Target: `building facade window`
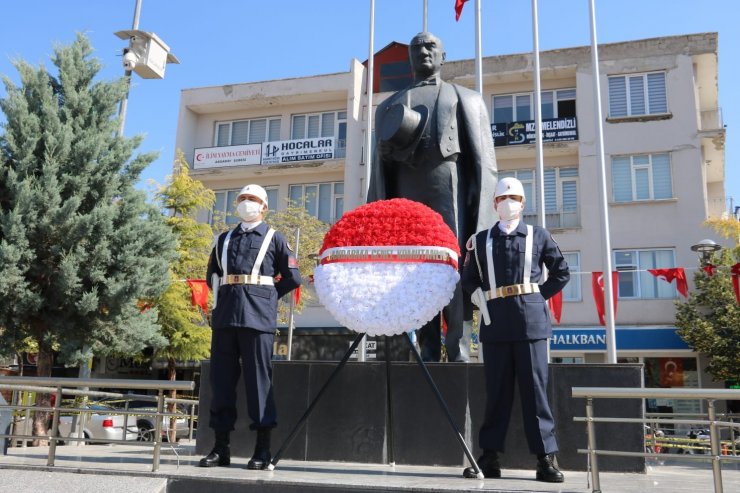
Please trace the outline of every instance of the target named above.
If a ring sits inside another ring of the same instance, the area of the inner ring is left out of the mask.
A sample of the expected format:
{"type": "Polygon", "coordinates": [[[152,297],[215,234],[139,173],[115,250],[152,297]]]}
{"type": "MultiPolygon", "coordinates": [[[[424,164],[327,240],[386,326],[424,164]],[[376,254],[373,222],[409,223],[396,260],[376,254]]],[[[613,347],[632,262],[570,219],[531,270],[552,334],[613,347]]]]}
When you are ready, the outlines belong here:
{"type": "MultiPolygon", "coordinates": [[[[493,123],[505,123],[534,120],[533,93],[518,93],[520,94],[493,95],[493,123]]],[[[563,89],[551,91],[541,91],[541,118],[546,119],[576,116],[576,89],[563,89]]]]}
{"type": "MultiPolygon", "coordinates": [[[[236,213],[236,199],[241,189],[234,190],[215,191],[215,202],[210,214],[209,223],[212,225],[222,222],[230,226],[240,223],[240,219],[236,213]]],[[[271,210],[278,210],[279,196],[277,187],[264,187],[267,193],[269,208],[271,210]]]]}
{"type": "Polygon", "coordinates": [[[257,144],[268,141],[275,141],[280,140],[280,128],[281,122],[280,118],[260,118],[262,119],[241,120],[226,122],[217,122],[216,127],[216,132],[214,146],[221,146],[240,145],[249,144],[257,144]]]}
{"type": "Polygon", "coordinates": [[[609,117],[621,117],[658,114],[663,114],[667,113],[666,75],[663,71],[650,73],[613,76],[608,77],[609,97],[609,117]]]}
{"type": "Polygon", "coordinates": [[[302,184],[290,185],[289,190],[289,198],[294,206],[304,207],[308,213],[316,217],[323,222],[331,224],[335,222],[342,216],[344,208],[343,187],[343,182],[330,182],[324,183],[302,184]]]}
{"type": "Polygon", "coordinates": [[[347,111],[336,111],[334,112],[329,112],[310,114],[300,114],[292,116],[291,133],[291,140],[299,139],[325,137],[335,137],[335,158],[342,158],[346,156],[347,122],[347,111]]]}
{"type": "Polygon", "coordinates": [[[569,283],[562,289],[562,297],[564,302],[576,302],[582,300],[581,289],[580,260],[580,252],[563,252],[563,255],[568,265],[571,274],[569,283]]]}
{"type": "Polygon", "coordinates": [[[665,268],[675,268],[675,255],[672,249],[647,249],[645,250],[614,250],[614,257],[615,268],[618,272],[618,295],[620,299],[673,299],[677,297],[677,291],[674,283],[668,283],[652,275],[646,269],[665,268]]]}
{"type": "Polygon", "coordinates": [[[669,199],[673,196],[672,187],[671,158],[669,153],[649,154],[612,157],[612,178],[613,198],[614,202],[622,202],[669,199]]]}
{"type": "MultiPolygon", "coordinates": [[[[555,229],[580,227],[580,220],[578,204],[578,167],[557,167],[555,168],[545,168],[544,174],[546,227],[555,229]]],[[[535,170],[517,170],[515,171],[499,171],[499,178],[508,177],[515,177],[522,182],[526,199],[525,203],[524,216],[525,221],[533,224],[537,224],[537,194],[535,194],[535,170]]]]}

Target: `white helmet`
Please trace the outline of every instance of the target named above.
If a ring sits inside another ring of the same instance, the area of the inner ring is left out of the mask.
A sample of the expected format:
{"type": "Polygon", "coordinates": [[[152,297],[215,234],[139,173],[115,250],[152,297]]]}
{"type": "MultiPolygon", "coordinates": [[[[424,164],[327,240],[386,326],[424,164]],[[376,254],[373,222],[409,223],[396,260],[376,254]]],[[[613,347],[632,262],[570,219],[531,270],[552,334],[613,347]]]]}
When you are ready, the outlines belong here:
{"type": "Polygon", "coordinates": [[[265,189],[259,185],[255,184],[249,184],[242,188],[237,197],[237,202],[244,195],[249,195],[257,197],[267,208],[269,206],[267,193],[265,189]]]}
{"type": "Polygon", "coordinates": [[[517,179],[513,177],[505,177],[498,181],[495,190],[494,199],[500,196],[505,195],[516,195],[520,196],[524,199],[526,198],[524,192],[523,186],[521,182],[517,179]]]}

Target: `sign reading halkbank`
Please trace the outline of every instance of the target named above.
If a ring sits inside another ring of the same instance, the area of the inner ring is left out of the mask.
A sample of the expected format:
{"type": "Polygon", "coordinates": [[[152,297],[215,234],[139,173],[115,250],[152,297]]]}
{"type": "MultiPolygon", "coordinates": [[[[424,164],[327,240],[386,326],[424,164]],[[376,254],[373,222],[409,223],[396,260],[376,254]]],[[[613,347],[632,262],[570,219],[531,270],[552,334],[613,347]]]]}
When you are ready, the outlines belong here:
{"type": "Polygon", "coordinates": [[[249,144],[247,145],[242,145],[202,148],[198,148],[194,149],[193,166],[194,169],[250,165],[259,165],[261,154],[261,144],[249,144]]]}
{"type": "Polygon", "coordinates": [[[295,162],[313,160],[324,160],[333,159],[334,155],[334,137],[324,137],[322,138],[313,138],[268,142],[262,143],[262,164],[264,165],[295,162]]]}

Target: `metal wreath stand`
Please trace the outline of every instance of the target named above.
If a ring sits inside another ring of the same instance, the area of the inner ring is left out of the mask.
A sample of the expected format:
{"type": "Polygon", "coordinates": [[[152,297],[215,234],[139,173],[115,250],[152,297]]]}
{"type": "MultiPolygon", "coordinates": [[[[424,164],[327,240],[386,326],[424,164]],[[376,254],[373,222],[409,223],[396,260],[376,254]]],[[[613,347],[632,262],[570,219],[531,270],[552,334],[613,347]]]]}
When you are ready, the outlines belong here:
{"type": "MultiPolygon", "coordinates": [[[[268,470],[274,470],[280,459],[310,415],[325,391],[336,376],[345,365],[366,334],[359,332],[348,350],[329,376],[324,384],[274,456],[271,462],[268,466],[268,470]]],[[[446,416],[449,423],[468,460],[475,471],[478,479],[483,479],[484,476],[458,428],[454,422],[448,407],[419,353],[409,337],[407,332],[405,339],[414,355],[416,361],[423,371],[426,380],[430,386],[446,416]]],[[[390,466],[395,465],[394,454],[393,425],[393,419],[391,389],[391,365],[388,336],[384,334],[386,369],[387,413],[387,420],[389,432],[387,443],[387,452],[390,466]]]]}

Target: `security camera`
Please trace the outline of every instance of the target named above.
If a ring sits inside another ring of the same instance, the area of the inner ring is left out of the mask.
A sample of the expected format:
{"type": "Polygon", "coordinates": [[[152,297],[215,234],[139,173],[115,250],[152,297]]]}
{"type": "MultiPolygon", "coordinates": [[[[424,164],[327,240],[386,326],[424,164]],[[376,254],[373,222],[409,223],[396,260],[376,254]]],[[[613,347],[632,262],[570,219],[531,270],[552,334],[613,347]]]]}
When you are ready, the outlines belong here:
{"type": "Polygon", "coordinates": [[[134,52],[127,48],[124,49],[123,62],[123,66],[125,70],[130,71],[134,70],[135,67],[138,60],[138,58],[134,52]]]}

